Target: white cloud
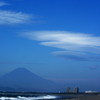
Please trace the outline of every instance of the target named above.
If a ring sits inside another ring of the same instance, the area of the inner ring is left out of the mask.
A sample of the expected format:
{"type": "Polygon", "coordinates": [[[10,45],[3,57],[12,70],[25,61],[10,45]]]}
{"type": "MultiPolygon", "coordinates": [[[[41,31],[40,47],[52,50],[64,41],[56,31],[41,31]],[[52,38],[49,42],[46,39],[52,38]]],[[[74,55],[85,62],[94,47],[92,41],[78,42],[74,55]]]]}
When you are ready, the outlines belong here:
{"type": "MultiPolygon", "coordinates": [[[[31,15],[20,12],[16,12],[5,10],[0,10],[0,24],[3,25],[17,24],[21,24],[26,23],[33,22],[32,19],[35,18],[31,15]]],[[[11,4],[9,4],[4,2],[0,2],[0,6],[9,5],[11,4]]]]}
{"type": "Polygon", "coordinates": [[[31,21],[31,18],[33,18],[32,15],[24,14],[20,12],[17,13],[15,12],[8,11],[0,10],[0,24],[16,24],[27,23],[31,21]]]}
{"type": "Polygon", "coordinates": [[[0,6],[9,5],[9,4],[4,2],[0,2],[0,6]]]}
{"type": "Polygon", "coordinates": [[[56,53],[55,51],[55,55],[53,52],[54,55],[62,56],[61,55],[67,59],[69,59],[70,57],[70,59],[75,58],[78,60],[78,58],[82,60],[82,59],[85,60],[93,60],[100,59],[98,55],[97,57],[97,54],[100,54],[100,37],[96,37],[92,35],[82,33],[78,33],[63,31],[33,31],[29,32],[24,32],[20,35],[23,37],[34,40],[41,41],[40,44],[46,46],[54,47],[57,48],[62,49],[66,52],[58,52],[56,53]],[[68,57],[68,56],[65,57],[64,55],[70,55],[69,58],[68,57]],[[74,55],[73,56],[73,57],[70,56],[74,55]],[[68,52],[69,51],[71,52],[68,52]]]}

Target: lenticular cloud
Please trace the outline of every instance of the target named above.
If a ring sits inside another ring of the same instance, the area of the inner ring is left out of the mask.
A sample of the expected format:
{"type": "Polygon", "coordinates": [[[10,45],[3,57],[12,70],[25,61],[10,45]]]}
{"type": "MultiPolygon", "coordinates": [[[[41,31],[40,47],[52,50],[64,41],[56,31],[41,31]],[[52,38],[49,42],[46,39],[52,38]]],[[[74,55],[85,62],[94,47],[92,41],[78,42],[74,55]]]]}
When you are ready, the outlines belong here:
{"type": "Polygon", "coordinates": [[[51,53],[53,54],[60,57],[67,59],[69,59],[70,56],[70,59],[75,60],[77,59],[78,60],[77,58],[81,58],[82,61],[82,59],[88,60],[95,60],[100,59],[100,57],[96,55],[99,54],[100,54],[100,37],[97,37],[89,34],[81,33],[77,33],[65,31],[32,31],[28,32],[25,32],[21,33],[21,36],[32,40],[40,41],[40,44],[46,46],[58,48],[64,50],[62,51],[66,51],[66,55],[65,52],[62,53],[60,52],[55,53],[57,52],[51,53]],[[69,54],[69,58],[67,55],[68,55],[67,53],[68,51],[73,52],[69,54]],[[79,54],[81,54],[81,57],[79,57],[79,54]],[[85,56],[87,56],[87,58],[85,59],[85,56]],[[74,55],[73,53],[74,51],[74,55]]]}

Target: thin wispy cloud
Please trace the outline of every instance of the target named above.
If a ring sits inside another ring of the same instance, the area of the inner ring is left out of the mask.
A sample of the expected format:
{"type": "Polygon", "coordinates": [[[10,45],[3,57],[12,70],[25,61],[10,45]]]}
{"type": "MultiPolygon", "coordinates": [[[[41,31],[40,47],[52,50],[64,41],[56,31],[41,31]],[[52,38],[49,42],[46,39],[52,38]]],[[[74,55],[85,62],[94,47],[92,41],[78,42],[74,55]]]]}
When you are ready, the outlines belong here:
{"type": "Polygon", "coordinates": [[[32,16],[32,15],[25,14],[21,12],[15,13],[17,12],[8,11],[0,10],[0,24],[19,24],[26,23],[30,22],[33,17],[32,16]]]}
{"type": "MultiPolygon", "coordinates": [[[[22,24],[36,23],[39,23],[41,21],[37,21],[36,18],[39,17],[39,16],[31,14],[24,13],[22,12],[18,12],[7,10],[2,10],[1,8],[0,13],[0,25],[9,25],[22,24]]],[[[0,6],[11,5],[9,4],[4,2],[0,2],[0,6]]]]}
{"type": "Polygon", "coordinates": [[[21,36],[32,40],[41,41],[40,43],[41,45],[53,47],[58,48],[64,50],[62,51],[53,52],[52,54],[56,56],[56,57],[60,57],[65,59],[74,60],[79,60],[83,61],[90,60],[100,60],[100,56],[97,54],[100,54],[100,37],[98,37],[91,35],[82,33],[78,33],[63,31],[28,31],[30,32],[25,32],[21,33],[21,36]]]}
{"type": "Polygon", "coordinates": [[[80,82],[87,82],[91,83],[92,82],[96,82],[100,81],[99,79],[95,79],[83,78],[69,78],[65,79],[61,78],[62,79],[58,78],[45,78],[56,82],[64,83],[68,83],[71,82],[75,83],[76,82],[77,84],[78,80],[80,82]]]}
{"type": "Polygon", "coordinates": [[[24,62],[0,62],[0,64],[27,64],[38,65],[43,63],[36,63],[24,62]]]}
{"type": "Polygon", "coordinates": [[[55,51],[57,52],[53,52],[52,54],[57,57],[70,60],[81,61],[96,61],[100,60],[100,54],[99,56],[95,55],[91,55],[87,53],[80,52],[68,51],[55,51]]]}
{"type": "Polygon", "coordinates": [[[0,2],[0,6],[11,5],[9,4],[4,2],[0,2]]]}
{"type": "Polygon", "coordinates": [[[100,67],[100,66],[95,65],[94,66],[90,66],[88,67],[92,70],[95,70],[100,67]]]}

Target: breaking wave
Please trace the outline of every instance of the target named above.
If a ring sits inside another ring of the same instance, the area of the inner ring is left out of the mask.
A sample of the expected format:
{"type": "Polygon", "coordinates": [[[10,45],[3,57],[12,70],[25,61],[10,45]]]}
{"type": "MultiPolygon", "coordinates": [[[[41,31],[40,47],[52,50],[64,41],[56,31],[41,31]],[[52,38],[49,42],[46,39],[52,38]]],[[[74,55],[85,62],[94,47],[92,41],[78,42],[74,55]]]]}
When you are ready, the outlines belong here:
{"type": "Polygon", "coordinates": [[[0,100],[40,100],[43,99],[41,100],[45,99],[43,100],[47,99],[45,100],[50,99],[56,99],[58,97],[54,96],[48,95],[47,96],[43,96],[33,97],[23,97],[19,96],[17,97],[0,97],[0,100]]]}

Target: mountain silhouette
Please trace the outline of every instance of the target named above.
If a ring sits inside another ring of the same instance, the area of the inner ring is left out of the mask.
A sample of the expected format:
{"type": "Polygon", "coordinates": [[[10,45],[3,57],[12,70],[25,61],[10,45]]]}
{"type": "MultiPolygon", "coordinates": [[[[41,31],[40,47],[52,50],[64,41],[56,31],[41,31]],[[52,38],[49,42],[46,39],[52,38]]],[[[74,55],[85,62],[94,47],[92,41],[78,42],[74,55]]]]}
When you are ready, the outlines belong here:
{"type": "Polygon", "coordinates": [[[0,87],[7,87],[15,89],[21,91],[56,91],[58,88],[58,84],[53,82],[54,81],[47,80],[43,78],[39,77],[41,76],[36,75],[28,70],[24,68],[18,68],[2,76],[0,76],[0,87]]]}

